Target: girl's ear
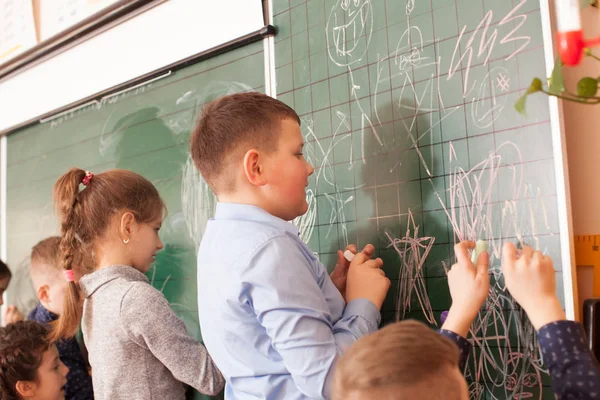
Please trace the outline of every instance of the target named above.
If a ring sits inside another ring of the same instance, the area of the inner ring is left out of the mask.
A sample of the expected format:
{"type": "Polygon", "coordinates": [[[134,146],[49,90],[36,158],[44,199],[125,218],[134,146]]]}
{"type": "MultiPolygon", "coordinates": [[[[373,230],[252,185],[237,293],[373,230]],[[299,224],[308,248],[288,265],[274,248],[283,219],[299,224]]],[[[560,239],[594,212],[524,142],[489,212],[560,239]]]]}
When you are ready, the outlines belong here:
{"type": "Polygon", "coordinates": [[[26,381],[17,381],[16,386],[16,390],[20,397],[25,398],[23,399],[33,398],[36,394],[37,386],[34,382],[26,381]]]}
{"type": "Polygon", "coordinates": [[[132,213],[128,211],[123,214],[120,219],[119,228],[119,235],[121,239],[124,243],[128,243],[131,237],[132,232],[133,232],[136,221],[135,222],[135,217],[132,213]]]}

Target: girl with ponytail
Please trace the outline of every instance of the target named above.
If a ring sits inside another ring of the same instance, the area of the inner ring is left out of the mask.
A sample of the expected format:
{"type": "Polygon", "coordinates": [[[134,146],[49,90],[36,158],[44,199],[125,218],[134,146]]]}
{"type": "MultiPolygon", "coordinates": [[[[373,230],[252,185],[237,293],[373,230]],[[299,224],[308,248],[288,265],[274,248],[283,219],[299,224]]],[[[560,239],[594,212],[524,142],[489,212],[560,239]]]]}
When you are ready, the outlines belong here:
{"type": "Polygon", "coordinates": [[[61,177],[54,186],[54,201],[61,225],[61,259],[65,277],[69,283],[62,314],[53,327],[50,340],[73,336],[77,331],[80,320],[84,338],[89,352],[95,399],[185,399],[183,382],[206,394],[217,394],[224,386],[223,377],[202,345],[188,335],[183,321],[176,316],[161,292],[152,287],[144,274],[149,270],[156,254],[163,246],[158,234],[162,222],[165,206],[156,189],[148,180],[133,172],[124,170],[110,170],[96,175],[74,167],[61,177]]]}

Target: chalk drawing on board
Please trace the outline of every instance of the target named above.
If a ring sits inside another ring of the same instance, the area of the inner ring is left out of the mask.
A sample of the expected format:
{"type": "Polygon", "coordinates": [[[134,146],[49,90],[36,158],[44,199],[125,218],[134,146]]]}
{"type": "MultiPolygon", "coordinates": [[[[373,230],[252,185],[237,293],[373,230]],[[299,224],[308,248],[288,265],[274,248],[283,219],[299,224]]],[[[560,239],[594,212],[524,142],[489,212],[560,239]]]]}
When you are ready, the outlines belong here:
{"type": "Polygon", "coordinates": [[[497,25],[493,25],[494,17],[493,10],[489,10],[485,15],[482,20],[471,33],[465,43],[461,43],[469,26],[464,25],[459,33],[449,66],[447,80],[451,80],[457,72],[461,72],[463,76],[463,97],[467,97],[475,87],[477,80],[471,80],[470,72],[473,65],[488,65],[495,46],[518,46],[515,50],[503,58],[504,62],[510,60],[522,51],[530,43],[531,38],[525,35],[515,36],[527,20],[527,15],[523,10],[521,14],[517,14],[528,0],[522,0],[497,23],[497,25]],[[499,35],[498,29],[515,23],[513,29],[503,36],[499,35]],[[464,50],[461,53],[461,46],[464,50]]]}
{"type": "MultiPolygon", "coordinates": [[[[448,204],[436,191],[441,207],[446,213],[456,241],[483,239],[487,241],[490,252],[490,263],[491,285],[489,295],[471,328],[472,342],[476,356],[471,359],[471,366],[467,371],[467,376],[475,381],[471,386],[471,398],[482,399],[486,393],[498,393],[499,388],[504,391],[504,398],[515,399],[529,398],[532,394],[526,390],[536,387],[541,388],[541,374],[546,372],[542,367],[541,357],[535,344],[537,340],[533,328],[511,296],[506,292],[500,268],[501,249],[504,236],[515,236],[522,244],[527,236],[530,245],[544,251],[549,249],[540,248],[538,230],[550,230],[541,191],[533,189],[523,182],[523,158],[517,145],[507,141],[497,146],[497,150],[490,152],[488,156],[468,170],[458,166],[451,168],[447,192],[448,204]],[[508,193],[503,193],[504,201],[499,200],[498,183],[501,167],[508,173],[508,193]],[[517,160],[509,165],[503,162],[503,157],[517,160]],[[503,359],[499,363],[496,356],[498,352],[503,359]]],[[[450,165],[456,165],[459,161],[451,141],[448,152],[450,165]]]]}
{"type": "Polygon", "coordinates": [[[386,231],[386,236],[391,244],[387,245],[392,248],[397,252],[400,259],[400,270],[398,278],[398,296],[396,300],[396,320],[402,320],[411,309],[412,311],[413,297],[415,297],[428,322],[433,325],[437,326],[437,322],[434,317],[425,282],[423,271],[424,263],[430,252],[435,241],[435,237],[419,237],[419,227],[415,223],[413,215],[409,208],[405,237],[399,238],[394,238],[386,231]]]}
{"type": "Polygon", "coordinates": [[[326,35],[327,49],[331,60],[338,66],[348,66],[360,62],[366,54],[372,36],[373,28],[373,12],[371,0],[338,0],[337,4],[332,7],[328,19],[326,29],[326,35]]]}
{"type": "Polygon", "coordinates": [[[507,98],[505,95],[500,97],[497,95],[510,90],[508,72],[504,67],[495,67],[489,71],[483,79],[479,87],[476,97],[473,97],[470,106],[472,119],[477,126],[481,128],[489,128],[499,118],[506,104],[507,98]]]}

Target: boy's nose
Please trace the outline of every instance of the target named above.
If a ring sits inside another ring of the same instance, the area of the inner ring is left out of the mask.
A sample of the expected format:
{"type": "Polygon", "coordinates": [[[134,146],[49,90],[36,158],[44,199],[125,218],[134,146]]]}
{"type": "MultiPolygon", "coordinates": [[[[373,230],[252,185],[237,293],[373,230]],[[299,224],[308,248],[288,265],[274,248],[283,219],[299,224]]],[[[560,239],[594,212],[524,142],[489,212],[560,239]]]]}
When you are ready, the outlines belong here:
{"type": "Polygon", "coordinates": [[[314,172],[314,168],[311,164],[307,162],[308,168],[308,176],[312,175],[314,172]]]}

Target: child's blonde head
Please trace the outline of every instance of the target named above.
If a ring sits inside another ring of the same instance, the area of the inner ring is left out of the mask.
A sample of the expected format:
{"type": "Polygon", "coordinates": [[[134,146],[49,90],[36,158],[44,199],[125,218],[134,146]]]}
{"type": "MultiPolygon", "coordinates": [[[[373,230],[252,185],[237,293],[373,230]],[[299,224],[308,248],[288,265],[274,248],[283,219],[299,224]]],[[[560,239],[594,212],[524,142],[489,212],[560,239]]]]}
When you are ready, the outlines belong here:
{"type": "Polygon", "coordinates": [[[37,288],[42,285],[63,277],[61,265],[59,257],[59,248],[61,240],[60,236],[53,236],[42,240],[39,242],[32,248],[30,260],[30,275],[35,288],[37,288]]]}
{"type": "Polygon", "coordinates": [[[459,354],[457,346],[448,339],[440,335],[422,323],[414,321],[404,321],[386,326],[374,334],[361,338],[346,351],[336,367],[333,389],[333,400],[366,399],[388,400],[395,399],[468,400],[467,385],[458,368],[459,354]]]}

